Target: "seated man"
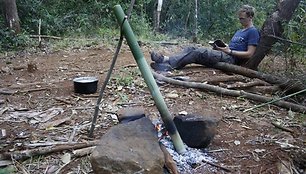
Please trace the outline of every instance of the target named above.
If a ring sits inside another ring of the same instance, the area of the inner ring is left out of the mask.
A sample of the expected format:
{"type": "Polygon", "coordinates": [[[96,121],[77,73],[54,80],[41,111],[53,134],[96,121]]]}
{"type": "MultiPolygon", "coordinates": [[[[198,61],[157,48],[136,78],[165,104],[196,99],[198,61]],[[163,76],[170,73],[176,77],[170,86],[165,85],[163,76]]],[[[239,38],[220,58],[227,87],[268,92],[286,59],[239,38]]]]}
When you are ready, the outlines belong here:
{"type": "Polygon", "coordinates": [[[172,68],[176,69],[180,69],[189,64],[194,63],[204,65],[210,67],[219,62],[224,62],[234,64],[240,64],[240,62],[244,62],[250,58],[254,54],[260,38],[259,31],[253,26],[254,8],[248,5],[244,5],[239,9],[238,14],[239,20],[243,28],[239,30],[234,34],[229,44],[224,47],[215,47],[214,49],[204,48],[189,47],[185,49],[180,53],[176,55],[169,56],[165,56],[155,52],[151,52],[151,59],[157,63],[165,63],[169,64],[172,68]]]}

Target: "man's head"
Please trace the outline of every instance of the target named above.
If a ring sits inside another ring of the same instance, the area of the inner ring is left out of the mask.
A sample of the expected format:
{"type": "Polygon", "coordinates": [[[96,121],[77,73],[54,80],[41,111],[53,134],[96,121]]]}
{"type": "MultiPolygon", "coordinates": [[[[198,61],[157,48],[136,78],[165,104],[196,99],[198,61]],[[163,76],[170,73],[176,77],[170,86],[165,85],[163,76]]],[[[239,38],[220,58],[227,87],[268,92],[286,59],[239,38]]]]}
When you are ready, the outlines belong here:
{"type": "Polygon", "coordinates": [[[238,11],[239,15],[240,13],[244,13],[248,16],[246,17],[252,17],[253,19],[255,12],[255,8],[249,5],[244,5],[239,9],[239,13],[238,11]]]}
{"type": "Polygon", "coordinates": [[[255,12],[255,11],[254,7],[248,5],[244,5],[239,9],[238,14],[240,22],[241,23],[243,27],[248,27],[252,25],[253,25],[252,20],[254,16],[255,12]]]}

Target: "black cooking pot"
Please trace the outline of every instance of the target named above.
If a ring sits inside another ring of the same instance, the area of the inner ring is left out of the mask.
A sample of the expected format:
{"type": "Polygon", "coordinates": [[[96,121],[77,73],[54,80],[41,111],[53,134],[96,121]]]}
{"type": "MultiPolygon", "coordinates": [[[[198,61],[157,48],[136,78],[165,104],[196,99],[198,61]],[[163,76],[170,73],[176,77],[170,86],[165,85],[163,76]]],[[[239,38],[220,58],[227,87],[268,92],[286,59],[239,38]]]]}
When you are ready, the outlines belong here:
{"type": "Polygon", "coordinates": [[[97,87],[98,79],[94,77],[80,77],[73,79],[74,85],[74,89],[75,93],[86,94],[91,94],[96,92],[97,91],[97,87]]]}

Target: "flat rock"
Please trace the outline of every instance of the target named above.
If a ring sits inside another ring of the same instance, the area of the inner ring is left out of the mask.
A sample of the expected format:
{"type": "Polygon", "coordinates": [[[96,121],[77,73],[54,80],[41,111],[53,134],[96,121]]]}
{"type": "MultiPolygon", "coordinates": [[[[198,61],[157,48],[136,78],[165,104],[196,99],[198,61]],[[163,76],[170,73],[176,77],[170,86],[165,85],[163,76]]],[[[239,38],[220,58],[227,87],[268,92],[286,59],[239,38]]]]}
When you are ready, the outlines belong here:
{"type": "Polygon", "coordinates": [[[181,115],[177,116],[174,118],[174,122],[181,137],[184,143],[188,146],[194,148],[205,148],[210,144],[214,137],[216,132],[216,125],[217,127],[218,120],[212,117],[195,115],[187,114],[189,115],[181,115]]]}
{"type": "Polygon", "coordinates": [[[107,133],[103,135],[99,144],[94,150],[90,158],[93,170],[95,174],[132,174],[136,173],[149,174],[159,174],[163,173],[164,159],[164,155],[160,148],[158,141],[157,133],[154,126],[148,118],[145,117],[125,124],[119,124],[111,128],[107,133]]]}
{"type": "Polygon", "coordinates": [[[127,107],[129,108],[124,108],[118,111],[118,119],[120,123],[125,123],[139,119],[145,117],[145,112],[144,108],[140,107],[127,107]]]}

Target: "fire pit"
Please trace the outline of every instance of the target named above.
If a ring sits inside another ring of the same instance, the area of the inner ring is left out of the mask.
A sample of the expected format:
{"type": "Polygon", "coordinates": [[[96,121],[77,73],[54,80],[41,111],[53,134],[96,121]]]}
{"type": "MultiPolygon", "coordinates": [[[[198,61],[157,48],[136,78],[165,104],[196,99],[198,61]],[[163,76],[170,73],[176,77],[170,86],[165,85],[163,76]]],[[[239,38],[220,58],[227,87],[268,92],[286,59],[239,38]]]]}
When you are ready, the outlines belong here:
{"type": "Polygon", "coordinates": [[[180,154],[176,151],[172,141],[171,140],[170,136],[166,133],[165,134],[165,129],[162,122],[159,120],[155,120],[153,121],[152,121],[156,128],[158,132],[159,141],[165,146],[168,152],[169,152],[176,164],[180,173],[193,173],[192,171],[198,166],[204,163],[202,162],[204,161],[208,161],[213,163],[218,161],[207,154],[204,149],[201,149],[191,148],[186,145],[186,151],[184,154],[180,154]]]}

